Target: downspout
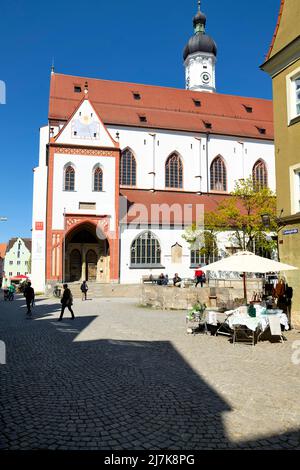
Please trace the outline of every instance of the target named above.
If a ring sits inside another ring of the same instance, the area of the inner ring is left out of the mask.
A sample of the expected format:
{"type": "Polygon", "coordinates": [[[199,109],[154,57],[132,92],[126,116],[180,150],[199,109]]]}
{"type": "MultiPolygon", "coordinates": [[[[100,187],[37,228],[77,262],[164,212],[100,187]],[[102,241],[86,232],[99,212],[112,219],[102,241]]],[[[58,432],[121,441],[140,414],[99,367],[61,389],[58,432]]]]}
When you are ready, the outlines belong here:
{"type": "Polygon", "coordinates": [[[152,171],[148,174],[152,174],[152,186],[151,190],[154,191],[155,191],[155,174],[156,176],[155,169],[155,147],[156,137],[156,133],[149,133],[150,136],[153,137],[153,148],[152,165],[152,171]]]}
{"type": "Polygon", "coordinates": [[[208,160],[209,150],[208,145],[209,147],[209,138],[210,134],[208,131],[206,134],[206,161],[207,179],[207,194],[209,194],[210,190],[209,175],[208,160]]]}

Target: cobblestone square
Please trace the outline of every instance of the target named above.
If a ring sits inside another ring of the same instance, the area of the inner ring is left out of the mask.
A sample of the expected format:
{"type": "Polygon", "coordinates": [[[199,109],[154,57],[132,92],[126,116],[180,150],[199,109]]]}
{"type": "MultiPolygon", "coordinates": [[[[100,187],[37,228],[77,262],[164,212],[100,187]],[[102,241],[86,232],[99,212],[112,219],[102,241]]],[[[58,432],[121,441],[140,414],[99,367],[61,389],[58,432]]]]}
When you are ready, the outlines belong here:
{"type": "Polygon", "coordinates": [[[185,311],[163,311],[140,308],[134,299],[97,299],[85,301],[75,300],[74,309],[76,320],[71,320],[67,311],[62,322],[56,322],[61,305],[53,300],[37,298],[32,320],[26,320],[24,299],[18,296],[14,302],[0,301],[0,339],[6,344],[7,364],[0,366],[0,449],[93,449],[116,450],[170,449],[183,450],[214,449],[300,449],[300,409],[299,402],[300,380],[300,366],[292,362],[293,342],[300,339],[300,334],[295,330],[285,333],[287,341],[280,343],[261,342],[254,347],[243,344],[232,345],[227,337],[186,334],[185,311]]]}

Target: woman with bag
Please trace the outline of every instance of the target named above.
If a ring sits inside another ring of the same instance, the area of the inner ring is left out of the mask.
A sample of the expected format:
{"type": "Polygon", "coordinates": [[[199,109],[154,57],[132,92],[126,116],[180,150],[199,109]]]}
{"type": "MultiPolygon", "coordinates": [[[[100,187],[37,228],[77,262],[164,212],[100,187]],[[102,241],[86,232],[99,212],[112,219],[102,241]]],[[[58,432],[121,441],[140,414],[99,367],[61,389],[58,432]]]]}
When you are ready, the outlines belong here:
{"type": "Polygon", "coordinates": [[[74,313],[72,309],[73,301],[73,297],[71,292],[67,284],[63,284],[64,292],[63,291],[63,296],[61,300],[62,307],[61,309],[61,313],[59,318],[58,321],[61,321],[64,313],[66,306],[71,313],[72,317],[73,320],[75,318],[74,313]]]}

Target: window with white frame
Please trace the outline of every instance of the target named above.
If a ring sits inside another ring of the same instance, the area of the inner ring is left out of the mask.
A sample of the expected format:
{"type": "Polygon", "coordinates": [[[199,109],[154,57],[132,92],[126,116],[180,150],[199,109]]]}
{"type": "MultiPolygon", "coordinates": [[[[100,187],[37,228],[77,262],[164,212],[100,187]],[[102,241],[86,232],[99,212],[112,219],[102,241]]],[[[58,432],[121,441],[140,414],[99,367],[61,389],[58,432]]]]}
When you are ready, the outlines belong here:
{"type": "Polygon", "coordinates": [[[295,103],[295,108],[296,116],[299,116],[300,114],[300,76],[293,80],[294,84],[295,103]]]}
{"type": "Polygon", "coordinates": [[[300,68],[297,69],[287,76],[287,84],[288,114],[289,124],[293,124],[293,120],[300,117],[300,68]]]}
{"type": "Polygon", "coordinates": [[[294,202],[295,200],[294,207],[294,211],[296,212],[300,212],[300,168],[294,171],[295,178],[294,183],[294,193],[295,197],[294,202]]]}

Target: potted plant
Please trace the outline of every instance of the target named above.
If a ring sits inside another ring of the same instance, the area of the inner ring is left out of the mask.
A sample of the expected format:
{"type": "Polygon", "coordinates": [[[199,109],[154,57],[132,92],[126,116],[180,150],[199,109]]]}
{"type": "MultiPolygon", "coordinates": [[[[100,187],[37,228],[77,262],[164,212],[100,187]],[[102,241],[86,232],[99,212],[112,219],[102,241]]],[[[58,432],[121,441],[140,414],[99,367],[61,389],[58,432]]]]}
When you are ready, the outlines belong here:
{"type": "Polygon", "coordinates": [[[199,302],[195,303],[192,308],[188,313],[188,320],[191,321],[200,320],[202,316],[203,313],[207,307],[205,303],[199,302]]]}

